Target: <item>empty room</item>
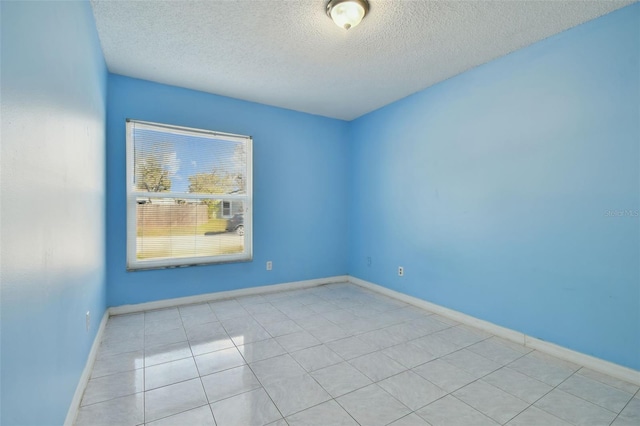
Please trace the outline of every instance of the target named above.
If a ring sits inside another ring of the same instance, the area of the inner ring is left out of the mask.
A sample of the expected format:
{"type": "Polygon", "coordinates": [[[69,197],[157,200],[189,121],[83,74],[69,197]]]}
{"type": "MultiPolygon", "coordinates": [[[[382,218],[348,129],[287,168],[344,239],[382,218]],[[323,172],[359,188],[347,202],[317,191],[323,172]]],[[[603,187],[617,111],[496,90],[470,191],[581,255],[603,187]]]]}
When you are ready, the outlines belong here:
{"type": "Polygon", "coordinates": [[[640,3],[632,0],[402,0],[0,1],[0,161],[0,425],[261,426],[640,425],[640,3]]]}

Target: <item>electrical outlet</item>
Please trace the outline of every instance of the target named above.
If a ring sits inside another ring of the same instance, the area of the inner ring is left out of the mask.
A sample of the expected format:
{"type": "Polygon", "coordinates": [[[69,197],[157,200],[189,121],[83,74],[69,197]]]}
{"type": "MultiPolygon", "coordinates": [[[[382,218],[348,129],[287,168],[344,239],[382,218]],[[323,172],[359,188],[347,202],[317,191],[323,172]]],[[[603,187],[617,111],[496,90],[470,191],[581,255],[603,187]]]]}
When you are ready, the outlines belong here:
{"type": "Polygon", "coordinates": [[[86,331],[88,332],[90,328],[90,311],[87,311],[86,314],[86,331]]]}
{"type": "Polygon", "coordinates": [[[272,263],[272,261],[267,261],[266,264],[266,270],[271,271],[273,266],[272,263]]]}
{"type": "Polygon", "coordinates": [[[372,261],[371,257],[368,257],[366,258],[367,266],[371,266],[372,262],[372,261]]]}
{"type": "Polygon", "coordinates": [[[399,266],[398,269],[398,276],[402,277],[404,274],[404,268],[401,266],[399,266]]]}

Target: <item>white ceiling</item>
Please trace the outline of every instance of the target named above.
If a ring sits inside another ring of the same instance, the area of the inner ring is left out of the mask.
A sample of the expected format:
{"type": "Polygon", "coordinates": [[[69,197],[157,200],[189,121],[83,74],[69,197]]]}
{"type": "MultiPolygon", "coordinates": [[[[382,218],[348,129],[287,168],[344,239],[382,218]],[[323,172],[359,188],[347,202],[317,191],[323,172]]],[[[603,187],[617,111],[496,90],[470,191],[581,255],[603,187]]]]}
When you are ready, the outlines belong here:
{"type": "Polygon", "coordinates": [[[108,68],[114,73],[339,119],[350,120],[488,61],[634,2],[635,0],[593,1],[571,0],[434,1],[424,0],[370,0],[370,12],[359,26],[348,31],[339,28],[325,15],[326,0],[119,1],[91,0],[99,35],[108,68]]]}

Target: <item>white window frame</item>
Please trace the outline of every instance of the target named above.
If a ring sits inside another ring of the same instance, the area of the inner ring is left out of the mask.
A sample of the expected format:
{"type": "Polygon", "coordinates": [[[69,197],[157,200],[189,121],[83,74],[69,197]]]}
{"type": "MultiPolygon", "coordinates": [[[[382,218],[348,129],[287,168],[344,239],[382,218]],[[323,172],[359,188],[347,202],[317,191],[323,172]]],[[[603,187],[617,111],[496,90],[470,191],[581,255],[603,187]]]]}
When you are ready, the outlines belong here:
{"type": "Polygon", "coordinates": [[[127,220],[127,270],[139,270],[189,266],[198,265],[253,261],[252,229],[253,173],[252,154],[252,138],[248,136],[223,133],[200,129],[127,119],[126,124],[126,166],[127,220]],[[245,143],[245,150],[247,158],[246,194],[198,194],[171,192],[149,192],[136,190],[134,182],[134,141],[133,137],[134,123],[136,128],[145,128],[156,131],[163,130],[171,133],[187,135],[207,136],[213,139],[245,143]],[[243,201],[244,213],[244,249],[242,253],[211,256],[204,256],[169,258],[161,258],[137,260],[137,200],[142,197],[152,198],[207,199],[225,201],[238,200],[243,201]]]}

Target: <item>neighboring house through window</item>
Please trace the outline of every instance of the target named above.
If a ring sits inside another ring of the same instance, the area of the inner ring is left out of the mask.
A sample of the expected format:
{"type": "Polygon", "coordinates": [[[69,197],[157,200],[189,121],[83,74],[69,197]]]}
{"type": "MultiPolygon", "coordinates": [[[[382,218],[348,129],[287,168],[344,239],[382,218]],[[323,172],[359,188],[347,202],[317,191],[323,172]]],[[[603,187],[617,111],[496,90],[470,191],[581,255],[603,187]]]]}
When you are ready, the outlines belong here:
{"type": "Polygon", "coordinates": [[[127,119],[127,269],[141,269],[252,260],[252,141],[250,137],[127,119]],[[234,215],[242,215],[242,232],[228,232],[227,228],[237,231],[238,224],[228,224],[234,215]]]}

